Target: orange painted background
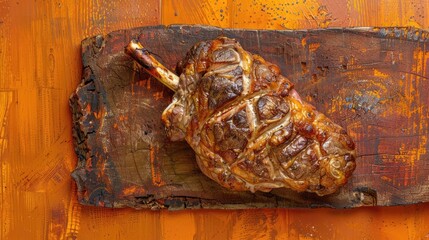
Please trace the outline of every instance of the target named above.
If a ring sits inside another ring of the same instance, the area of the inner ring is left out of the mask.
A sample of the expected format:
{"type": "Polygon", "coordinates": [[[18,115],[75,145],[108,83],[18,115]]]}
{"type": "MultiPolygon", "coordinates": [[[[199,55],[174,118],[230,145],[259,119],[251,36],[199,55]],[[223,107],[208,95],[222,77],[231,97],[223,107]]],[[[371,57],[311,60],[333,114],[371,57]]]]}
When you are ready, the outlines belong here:
{"type": "Polygon", "coordinates": [[[176,212],[123,209],[108,209],[80,206],[76,201],[75,185],[69,176],[77,160],[72,148],[71,118],[68,106],[68,98],[80,81],[81,67],[80,42],[83,38],[98,34],[104,34],[117,29],[149,25],[182,23],[197,24],[208,24],[224,27],[241,28],[290,29],[347,26],[413,26],[427,29],[429,25],[429,3],[425,0],[249,0],[127,0],[123,1],[95,0],[74,1],[70,0],[43,1],[39,0],[14,1],[0,0],[0,197],[0,239],[111,239],[287,239],[429,239],[429,204],[384,208],[364,208],[348,210],[318,209],[272,209],[228,211],[205,210],[176,212]]]}

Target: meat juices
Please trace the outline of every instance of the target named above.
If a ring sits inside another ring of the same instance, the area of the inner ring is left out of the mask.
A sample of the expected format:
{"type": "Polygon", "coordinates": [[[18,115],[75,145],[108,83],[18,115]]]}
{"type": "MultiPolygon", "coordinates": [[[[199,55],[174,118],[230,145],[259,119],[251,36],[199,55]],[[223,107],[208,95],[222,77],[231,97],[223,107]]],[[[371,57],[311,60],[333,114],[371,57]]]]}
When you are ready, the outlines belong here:
{"type": "Polygon", "coordinates": [[[170,72],[158,62],[139,43],[131,42],[124,50],[150,73],[175,92],[172,103],[163,111],[162,118],[169,138],[175,141],[186,140],[195,152],[198,165],[203,173],[224,187],[237,191],[262,191],[267,192],[275,188],[289,188],[300,192],[304,191],[313,192],[321,196],[333,193],[346,183],[355,168],[355,145],[344,129],[319,112],[312,106],[301,99],[290,81],[280,74],[280,70],[277,66],[266,61],[261,57],[245,51],[236,40],[224,37],[219,37],[213,40],[200,42],[193,46],[184,59],[178,63],[176,70],[179,77],[170,72]]]}

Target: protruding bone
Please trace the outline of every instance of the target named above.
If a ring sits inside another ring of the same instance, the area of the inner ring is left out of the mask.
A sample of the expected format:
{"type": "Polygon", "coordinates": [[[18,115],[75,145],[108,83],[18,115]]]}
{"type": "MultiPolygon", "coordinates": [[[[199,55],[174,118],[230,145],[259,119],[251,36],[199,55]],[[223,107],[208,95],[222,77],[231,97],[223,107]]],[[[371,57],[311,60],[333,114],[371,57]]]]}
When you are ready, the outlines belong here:
{"type": "Polygon", "coordinates": [[[175,74],[169,70],[160,63],[150,54],[148,50],[143,47],[142,44],[135,40],[132,40],[125,49],[125,53],[132,57],[135,61],[139,63],[146,71],[162,83],[173,91],[177,91],[179,81],[179,77],[175,74]]]}

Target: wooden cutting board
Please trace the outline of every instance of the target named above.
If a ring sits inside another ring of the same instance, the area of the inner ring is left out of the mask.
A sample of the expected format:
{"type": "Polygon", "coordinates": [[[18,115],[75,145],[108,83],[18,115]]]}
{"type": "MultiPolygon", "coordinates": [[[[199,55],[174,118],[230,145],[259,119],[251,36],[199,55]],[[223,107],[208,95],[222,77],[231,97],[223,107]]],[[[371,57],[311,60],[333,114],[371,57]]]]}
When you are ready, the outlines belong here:
{"type": "Polygon", "coordinates": [[[86,205],[159,209],[214,208],[224,209],[290,207],[324,207],[347,208],[362,206],[385,206],[409,204],[429,201],[429,156],[428,152],[429,58],[428,31],[406,28],[368,28],[330,29],[302,31],[274,31],[225,29],[203,26],[178,25],[169,27],[157,26],[115,31],[105,36],[95,36],[82,41],[83,80],[70,100],[76,151],[78,158],[77,166],[72,175],[77,184],[79,202],[86,205]],[[196,164],[192,149],[184,142],[171,142],[166,138],[160,117],[163,110],[171,100],[172,92],[145,73],[122,51],[131,39],[138,39],[168,67],[173,70],[175,65],[196,42],[214,38],[220,35],[236,38],[246,50],[258,54],[279,66],[283,74],[293,82],[301,96],[336,122],[344,127],[356,142],[358,154],[357,167],[351,179],[338,193],[322,197],[309,193],[298,193],[285,189],[278,189],[268,193],[234,192],[221,187],[201,173],[196,164]]]}

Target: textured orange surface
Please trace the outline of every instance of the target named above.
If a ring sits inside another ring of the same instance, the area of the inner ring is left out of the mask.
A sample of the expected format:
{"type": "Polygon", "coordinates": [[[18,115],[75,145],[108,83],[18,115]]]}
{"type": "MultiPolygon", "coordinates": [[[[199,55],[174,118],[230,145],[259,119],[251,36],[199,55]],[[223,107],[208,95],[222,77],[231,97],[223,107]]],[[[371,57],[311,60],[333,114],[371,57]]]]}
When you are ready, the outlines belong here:
{"type": "Polygon", "coordinates": [[[364,208],[349,210],[315,209],[301,210],[276,209],[270,210],[210,211],[155,212],[126,209],[117,210],[80,206],[76,201],[75,186],[69,175],[76,161],[71,142],[71,118],[68,108],[68,98],[80,81],[81,68],[80,42],[83,38],[98,34],[104,34],[117,29],[148,25],[182,23],[206,24],[238,28],[291,29],[343,26],[410,26],[429,28],[429,5],[426,0],[395,1],[391,0],[236,0],[162,0],[136,0],[114,1],[103,0],[83,1],[10,1],[0,0],[0,196],[0,239],[60,239],[76,237],[80,239],[228,239],[333,239],[429,239],[429,204],[387,208],[364,208]]]}

